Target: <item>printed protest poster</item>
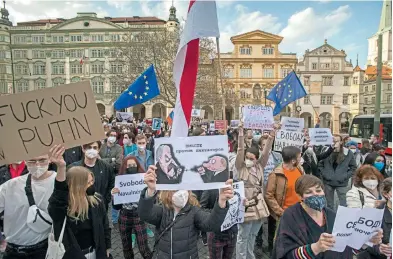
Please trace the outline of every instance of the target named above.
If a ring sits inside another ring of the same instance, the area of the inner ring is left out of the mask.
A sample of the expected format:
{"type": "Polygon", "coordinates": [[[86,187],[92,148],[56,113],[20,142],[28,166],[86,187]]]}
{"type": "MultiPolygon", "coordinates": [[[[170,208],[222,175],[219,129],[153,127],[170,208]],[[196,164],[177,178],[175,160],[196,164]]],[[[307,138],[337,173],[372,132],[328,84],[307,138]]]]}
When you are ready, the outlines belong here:
{"type": "Polygon", "coordinates": [[[144,174],[129,174],[125,175],[120,175],[116,176],[115,181],[115,187],[119,189],[120,191],[119,193],[114,195],[114,203],[115,205],[120,204],[124,204],[129,203],[138,202],[140,197],[141,191],[147,186],[144,182],[144,174]]]}
{"type": "Polygon", "coordinates": [[[66,148],[69,148],[105,138],[104,132],[91,87],[88,81],[59,86],[55,88],[48,88],[5,96],[0,97],[0,141],[2,150],[0,154],[3,154],[1,163],[11,163],[28,159],[48,153],[49,149],[54,145],[64,143],[66,148]]]}
{"type": "Polygon", "coordinates": [[[293,146],[297,147],[301,150],[304,143],[304,133],[302,132],[284,130],[281,130],[277,131],[276,136],[274,143],[274,150],[277,151],[282,151],[283,148],[287,146],[293,146]]]}
{"type": "Polygon", "coordinates": [[[328,128],[309,128],[308,133],[309,131],[310,143],[312,145],[318,146],[321,145],[329,145],[333,144],[333,137],[330,129],[328,128]]]}
{"type": "Polygon", "coordinates": [[[228,139],[226,135],[219,135],[217,136],[174,137],[168,138],[159,138],[155,139],[155,156],[157,180],[157,190],[202,190],[222,188],[229,177],[228,160],[228,139]]]}
{"type": "Polygon", "coordinates": [[[132,122],[133,118],[133,113],[131,112],[116,112],[116,118],[117,122],[132,122]]]}
{"type": "Polygon", "coordinates": [[[201,117],[201,110],[199,109],[192,109],[192,111],[191,116],[194,117],[201,117]]]}
{"type": "Polygon", "coordinates": [[[227,121],[225,120],[215,120],[214,122],[214,126],[215,130],[226,130],[227,128],[227,121]]]}
{"type": "Polygon", "coordinates": [[[221,226],[221,231],[224,231],[232,227],[233,225],[242,223],[244,222],[244,218],[245,208],[243,201],[245,198],[244,186],[244,182],[235,182],[237,183],[233,183],[234,195],[234,197],[228,201],[229,203],[229,208],[224,221],[222,225],[221,226]]]}
{"type": "Polygon", "coordinates": [[[245,107],[244,105],[242,112],[243,116],[244,128],[255,129],[265,129],[272,130],[273,128],[274,123],[273,114],[273,109],[270,107],[263,106],[259,105],[246,105],[245,107]]]}
{"type": "Polygon", "coordinates": [[[332,233],[335,238],[335,246],[329,250],[340,252],[344,251],[347,245],[348,246],[355,249],[359,249],[371,239],[381,227],[381,224],[384,212],[384,209],[366,208],[361,209],[359,208],[350,208],[339,206],[336,216],[334,224],[332,233]]]}
{"type": "Polygon", "coordinates": [[[296,131],[300,132],[303,131],[304,127],[304,118],[298,118],[286,117],[282,117],[281,122],[281,129],[283,130],[292,131],[296,131]]]}
{"type": "Polygon", "coordinates": [[[161,130],[162,120],[161,118],[153,118],[152,125],[152,129],[155,130],[161,130]]]}
{"type": "Polygon", "coordinates": [[[240,120],[231,120],[230,124],[231,128],[238,128],[240,123],[240,120]]]}
{"type": "Polygon", "coordinates": [[[214,123],[210,123],[209,126],[209,131],[215,131],[215,123],[213,122],[214,123]]]}

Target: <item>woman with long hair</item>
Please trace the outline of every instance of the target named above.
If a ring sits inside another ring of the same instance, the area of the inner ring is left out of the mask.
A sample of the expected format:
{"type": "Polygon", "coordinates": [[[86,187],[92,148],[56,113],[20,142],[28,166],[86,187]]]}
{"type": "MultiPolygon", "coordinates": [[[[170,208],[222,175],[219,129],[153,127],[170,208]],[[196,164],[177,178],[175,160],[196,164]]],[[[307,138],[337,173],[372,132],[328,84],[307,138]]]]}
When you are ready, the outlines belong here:
{"type": "Polygon", "coordinates": [[[129,132],[125,133],[123,133],[122,138],[124,153],[124,157],[125,157],[131,153],[137,150],[137,146],[135,143],[135,136],[133,133],[129,132]]]}
{"type": "MultiPolygon", "coordinates": [[[[89,169],[79,166],[75,166],[67,170],[67,176],[65,171],[59,171],[56,176],[54,191],[49,200],[48,211],[53,221],[55,239],[58,240],[65,219],[66,221],[63,242],[66,252],[63,259],[105,259],[110,256],[109,251],[111,247],[111,234],[108,222],[108,217],[103,200],[98,193],[95,192],[94,181],[94,175],[89,169]]],[[[56,145],[51,150],[52,156],[51,161],[58,164],[65,162],[63,158],[64,148],[62,145],[56,145]]]]}
{"type": "Polygon", "coordinates": [[[191,191],[182,190],[176,191],[161,191],[159,196],[160,204],[155,204],[157,194],[156,187],[157,176],[155,172],[156,166],[150,166],[144,177],[147,187],[142,191],[138,207],[140,219],[156,226],[157,234],[153,258],[156,259],[198,259],[198,244],[197,246],[198,235],[200,231],[207,232],[220,232],[222,224],[228,211],[229,205],[227,201],[233,197],[232,179],[225,183],[231,187],[221,189],[218,200],[217,200],[213,209],[209,212],[205,211],[199,207],[198,201],[191,191]]]}
{"type": "Polygon", "coordinates": [[[366,156],[364,163],[366,165],[371,165],[375,167],[384,177],[388,177],[385,171],[386,167],[386,157],[378,152],[375,151],[366,156]]]}
{"type": "MultiPolygon", "coordinates": [[[[122,241],[124,258],[127,259],[134,259],[133,247],[134,241],[136,239],[140,253],[144,259],[151,259],[151,252],[149,246],[148,246],[147,229],[145,222],[141,221],[138,214],[138,203],[130,203],[128,204],[120,204],[116,205],[112,204],[113,208],[120,211],[119,220],[119,229],[122,241]],[[132,234],[134,230],[136,234],[132,234]]],[[[119,173],[120,175],[131,174],[144,173],[144,170],[137,159],[133,156],[129,156],[124,159],[119,173]]],[[[112,189],[112,195],[116,195],[120,190],[116,187],[112,189]]]]}

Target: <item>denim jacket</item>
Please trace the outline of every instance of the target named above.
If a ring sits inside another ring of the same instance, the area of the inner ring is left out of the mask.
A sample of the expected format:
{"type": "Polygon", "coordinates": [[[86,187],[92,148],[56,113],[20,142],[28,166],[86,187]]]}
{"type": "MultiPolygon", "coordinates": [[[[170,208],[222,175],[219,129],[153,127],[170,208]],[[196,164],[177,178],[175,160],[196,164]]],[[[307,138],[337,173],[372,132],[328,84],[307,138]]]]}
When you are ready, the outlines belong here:
{"type": "Polygon", "coordinates": [[[146,172],[149,166],[154,164],[154,160],[152,154],[153,153],[149,150],[145,149],[145,159],[144,161],[138,150],[136,150],[130,153],[129,156],[135,156],[139,162],[144,168],[144,169],[146,172]]]}

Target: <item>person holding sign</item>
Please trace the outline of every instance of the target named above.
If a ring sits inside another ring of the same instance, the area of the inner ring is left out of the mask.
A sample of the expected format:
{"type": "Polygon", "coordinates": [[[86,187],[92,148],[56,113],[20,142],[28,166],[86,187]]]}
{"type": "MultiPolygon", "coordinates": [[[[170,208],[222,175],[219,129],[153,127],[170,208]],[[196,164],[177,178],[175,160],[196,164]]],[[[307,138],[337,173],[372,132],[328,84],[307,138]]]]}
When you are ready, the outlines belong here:
{"type": "Polygon", "coordinates": [[[139,213],[140,219],[156,226],[158,233],[160,233],[156,239],[153,258],[166,259],[179,259],[190,258],[194,259],[198,258],[198,248],[197,243],[199,231],[210,232],[219,232],[223,223],[229,207],[228,200],[233,197],[232,179],[226,182],[227,187],[220,190],[219,198],[211,212],[205,211],[199,207],[196,199],[192,192],[183,190],[175,191],[161,191],[159,197],[161,204],[155,204],[157,194],[156,187],[157,178],[155,166],[150,166],[144,177],[147,187],[142,192],[139,203],[139,213]]]}
{"type": "MultiPolygon", "coordinates": [[[[353,251],[348,245],[342,253],[328,250],[334,246],[335,239],[332,233],[336,215],[335,212],[326,207],[326,200],[322,181],[317,177],[310,175],[303,175],[296,181],[295,190],[301,200],[302,201],[286,209],[280,221],[272,254],[272,259],[315,259],[319,258],[328,259],[353,259],[353,251]]],[[[376,245],[381,243],[382,239],[382,230],[379,230],[375,236],[371,238],[370,242],[376,245]]]]}

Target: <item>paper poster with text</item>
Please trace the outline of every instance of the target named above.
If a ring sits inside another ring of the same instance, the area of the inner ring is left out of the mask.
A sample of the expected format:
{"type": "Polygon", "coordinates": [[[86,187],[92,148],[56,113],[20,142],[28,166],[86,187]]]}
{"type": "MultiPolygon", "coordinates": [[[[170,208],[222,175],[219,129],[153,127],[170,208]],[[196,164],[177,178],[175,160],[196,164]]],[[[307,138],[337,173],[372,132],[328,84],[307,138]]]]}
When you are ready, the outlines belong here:
{"type": "Polygon", "coordinates": [[[274,125],[273,110],[271,107],[264,106],[258,105],[248,105],[244,106],[242,111],[244,126],[244,128],[249,129],[251,129],[272,130],[274,125]]]}
{"type": "Polygon", "coordinates": [[[243,201],[245,199],[244,182],[235,182],[237,183],[233,183],[234,195],[234,197],[228,201],[229,203],[229,208],[224,221],[222,225],[221,226],[221,231],[224,231],[232,227],[233,225],[242,223],[244,222],[244,218],[245,208],[243,201]]]}
{"type": "Polygon", "coordinates": [[[332,234],[335,238],[335,243],[334,247],[329,250],[340,252],[344,251],[347,245],[348,246],[355,249],[359,249],[365,244],[371,245],[368,241],[376,234],[381,227],[382,220],[384,212],[384,209],[368,208],[350,208],[339,206],[336,216],[332,232],[332,234]]]}
{"type": "Polygon", "coordinates": [[[119,189],[120,191],[119,193],[114,195],[114,203],[115,205],[120,204],[125,204],[130,203],[139,202],[140,195],[142,190],[147,186],[144,182],[144,174],[140,173],[141,174],[132,174],[120,175],[116,176],[115,181],[115,187],[119,189]]]}
{"type": "Polygon", "coordinates": [[[281,128],[282,130],[299,132],[303,131],[304,127],[304,118],[298,118],[286,117],[282,117],[281,120],[281,128]]]}
{"type": "Polygon", "coordinates": [[[322,145],[329,145],[333,144],[333,137],[330,129],[328,128],[309,128],[309,130],[310,144],[313,145],[317,146],[322,145]]]}
{"type": "Polygon", "coordinates": [[[218,136],[173,137],[169,138],[159,138],[155,139],[155,162],[157,178],[157,190],[199,190],[216,189],[224,187],[229,177],[228,152],[228,139],[226,135],[220,135],[218,136]]]}
{"type": "Polygon", "coordinates": [[[240,120],[231,120],[230,125],[231,128],[238,128],[240,124],[240,120]]]}
{"type": "Polygon", "coordinates": [[[117,122],[132,122],[133,118],[133,113],[131,112],[116,112],[116,118],[117,122]]]}
{"type": "Polygon", "coordinates": [[[152,125],[152,129],[155,130],[161,130],[162,120],[161,118],[153,118],[152,125]]]}
{"type": "Polygon", "coordinates": [[[4,96],[0,96],[0,141],[1,145],[0,156],[0,164],[9,163],[28,159],[42,155],[47,154],[52,146],[56,144],[64,144],[67,149],[76,146],[85,144],[105,138],[104,132],[91,87],[88,81],[81,82],[59,86],[54,88],[48,88],[4,96]]]}
{"type": "Polygon", "coordinates": [[[227,121],[225,120],[215,120],[214,122],[214,126],[215,130],[226,130],[227,128],[227,121]]]}
{"type": "Polygon", "coordinates": [[[274,143],[274,151],[282,151],[283,148],[287,146],[293,146],[297,147],[301,150],[304,143],[304,134],[303,132],[293,131],[283,130],[281,129],[277,131],[274,143]]]}

